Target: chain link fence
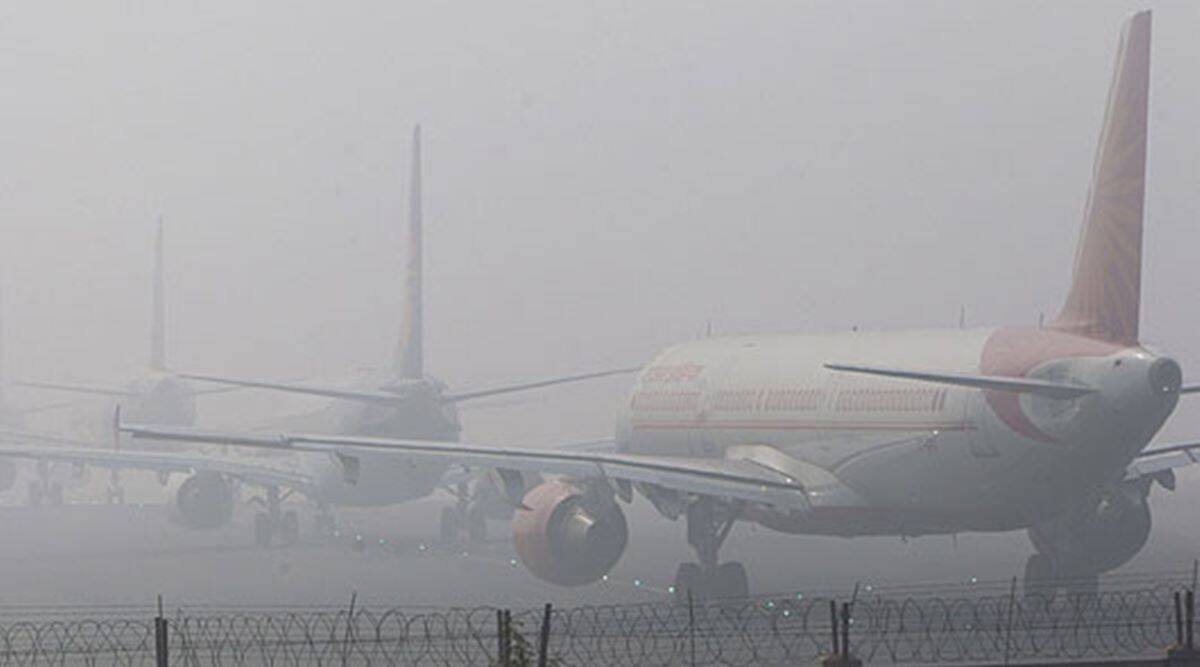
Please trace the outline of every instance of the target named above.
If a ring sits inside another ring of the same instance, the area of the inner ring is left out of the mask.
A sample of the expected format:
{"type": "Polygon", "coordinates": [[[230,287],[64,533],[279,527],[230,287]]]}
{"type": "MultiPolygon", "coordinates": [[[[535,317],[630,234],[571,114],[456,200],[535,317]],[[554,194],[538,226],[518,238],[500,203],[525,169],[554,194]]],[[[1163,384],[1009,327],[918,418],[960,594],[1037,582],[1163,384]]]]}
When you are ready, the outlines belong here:
{"type": "MultiPolygon", "coordinates": [[[[1152,583],[1139,580],[1095,594],[1050,597],[1024,596],[1014,582],[953,587],[860,588],[839,597],[826,594],[799,594],[710,603],[613,605],[554,609],[549,615],[549,665],[791,665],[815,663],[834,646],[837,619],[831,616],[831,601],[848,606],[850,651],[867,663],[918,664],[1019,663],[1164,656],[1165,649],[1183,636],[1185,613],[1177,611],[1176,595],[1191,583],[1169,580],[1152,583]]],[[[55,610],[42,610],[27,620],[16,620],[17,610],[0,610],[0,665],[156,665],[164,652],[172,665],[472,665],[535,664],[544,617],[542,609],[513,610],[509,621],[495,608],[449,609],[354,609],[176,609],[157,625],[152,609],[69,610],[74,618],[51,618],[55,610]]]]}

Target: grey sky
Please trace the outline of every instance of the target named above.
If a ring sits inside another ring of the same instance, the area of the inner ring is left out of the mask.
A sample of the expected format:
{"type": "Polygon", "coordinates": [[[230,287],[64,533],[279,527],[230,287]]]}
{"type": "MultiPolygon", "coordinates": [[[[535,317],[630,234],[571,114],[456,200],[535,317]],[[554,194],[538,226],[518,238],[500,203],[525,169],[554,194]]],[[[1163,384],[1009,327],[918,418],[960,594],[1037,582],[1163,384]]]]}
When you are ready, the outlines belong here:
{"type": "MultiPolygon", "coordinates": [[[[644,360],[664,344],[696,335],[710,318],[718,331],[953,326],[964,303],[970,324],[1034,324],[1040,311],[1053,315],[1065,291],[1120,23],[1138,8],[1155,8],[1149,193],[1142,322],[1145,340],[1177,354],[1193,381],[1200,380],[1196,256],[1200,242],[1200,86],[1196,86],[1200,5],[1189,2],[808,2],[690,3],[99,2],[71,4],[7,3],[0,10],[0,254],[6,285],[5,352],[14,376],[79,379],[113,377],[147,358],[150,253],[154,218],[167,219],[169,359],[177,368],[278,377],[325,373],[389,360],[397,329],[408,142],[414,122],[425,126],[427,363],[455,385],[479,385],[644,360]]],[[[1184,401],[1168,435],[1195,437],[1200,407],[1184,401]]],[[[612,414],[584,406],[571,411],[596,436],[612,414]]],[[[533,424],[525,429],[553,434],[562,424],[533,424]]]]}

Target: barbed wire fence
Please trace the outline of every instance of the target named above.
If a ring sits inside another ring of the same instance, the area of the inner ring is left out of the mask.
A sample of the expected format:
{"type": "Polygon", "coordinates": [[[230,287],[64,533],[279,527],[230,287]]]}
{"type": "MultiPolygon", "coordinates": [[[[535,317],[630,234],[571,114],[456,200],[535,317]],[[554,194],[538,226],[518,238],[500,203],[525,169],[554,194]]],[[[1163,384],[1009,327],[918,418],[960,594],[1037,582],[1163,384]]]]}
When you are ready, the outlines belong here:
{"type": "Polygon", "coordinates": [[[839,633],[847,650],[866,663],[916,664],[1031,663],[1115,658],[1164,657],[1167,647],[1190,640],[1194,622],[1193,577],[1169,573],[1108,581],[1103,592],[1065,596],[1023,595],[1015,581],[892,587],[858,586],[839,595],[822,592],[687,604],[674,602],[513,610],[490,608],[358,608],[297,608],[179,607],[165,613],[149,607],[0,608],[0,665],[533,665],[544,652],[546,665],[789,665],[814,663],[837,650],[839,633]]]}

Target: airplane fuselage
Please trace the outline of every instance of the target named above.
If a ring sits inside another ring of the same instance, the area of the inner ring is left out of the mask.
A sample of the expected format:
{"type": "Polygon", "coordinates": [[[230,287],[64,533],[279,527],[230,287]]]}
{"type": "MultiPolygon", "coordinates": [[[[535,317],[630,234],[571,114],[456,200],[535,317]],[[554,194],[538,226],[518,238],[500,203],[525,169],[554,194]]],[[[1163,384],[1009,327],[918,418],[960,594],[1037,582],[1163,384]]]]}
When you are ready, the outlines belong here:
{"type": "MultiPolygon", "coordinates": [[[[359,456],[357,480],[348,480],[340,463],[334,458],[317,454],[301,454],[301,465],[316,480],[320,501],[339,506],[387,506],[425,497],[436,489],[448,466],[443,462],[430,458],[408,459],[386,454],[359,456]]],[[[339,435],[407,438],[440,441],[456,441],[461,429],[455,405],[440,400],[442,384],[429,379],[418,392],[406,394],[407,400],[391,405],[383,405],[341,400],[335,401],[310,424],[308,430],[339,435]]],[[[370,387],[387,386],[387,382],[375,382],[370,387]]]]}
{"type": "Polygon", "coordinates": [[[1179,383],[1178,364],[1142,347],[1129,347],[1044,329],[980,329],[814,335],[749,336],[688,342],[665,350],[640,374],[618,421],[618,448],[631,453],[677,456],[751,458],[776,468],[780,452],[798,470],[830,475],[850,490],[815,503],[812,512],[785,515],[748,507],[746,518],[785,532],[848,535],[907,535],[1021,529],[1054,513],[1097,486],[1120,481],[1129,462],[1150,440],[1176,405],[1179,383]],[[889,365],[900,359],[910,368],[953,370],[1000,376],[1022,376],[1096,388],[1082,398],[1064,399],[830,371],[826,363],[889,365]]]}

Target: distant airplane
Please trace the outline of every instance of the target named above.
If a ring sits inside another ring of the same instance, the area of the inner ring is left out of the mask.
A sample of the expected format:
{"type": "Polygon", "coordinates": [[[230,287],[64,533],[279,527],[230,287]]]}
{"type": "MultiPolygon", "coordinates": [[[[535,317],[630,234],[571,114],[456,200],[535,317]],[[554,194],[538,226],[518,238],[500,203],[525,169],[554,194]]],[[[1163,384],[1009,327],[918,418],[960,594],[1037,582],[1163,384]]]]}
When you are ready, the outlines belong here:
{"type": "MultiPolygon", "coordinates": [[[[150,352],[147,366],[137,369],[127,382],[111,385],[48,381],[18,380],[10,383],[15,386],[87,395],[110,399],[109,408],[95,412],[95,436],[100,443],[108,442],[111,426],[109,422],[113,407],[119,406],[123,413],[137,419],[179,426],[193,426],[196,419],[196,397],[200,394],[219,393],[211,389],[198,391],[168,367],[165,360],[166,338],[165,334],[166,320],[163,245],[163,224],[160,218],[156,228],[152,289],[150,352]]],[[[37,479],[29,482],[29,500],[34,506],[45,502],[59,505],[62,501],[61,487],[51,476],[52,466],[41,465],[37,479]]],[[[46,434],[26,434],[42,444],[61,446],[91,446],[95,444],[83,438],[58,437],[46,434]]],[[[118,470],[111,470],[106,496],[110,503],[124,503],[125,493],[118,470]]],[[[143,443],[143,447],[154,449],[155,445],[143,443]]]]}
{"type": "Polygon", "coordinates": [[[597,581],[615,565],[625,549],[629,531],[619,504],[638,492],[669,520],[683,517],[699,562],[679,566],[674,592],[714,597],[745,596],[749,584],[741,563],[719,561],[718,552],[736,520],[787,533],[843,536],[948,534],[1026,530],[1036,550],[1025,566],[1025,587],[1030,593],[1085,592],[1096,589],[1098,574],[1120,566],[1142,549],[1151,528],[1148,494],[1155,484],[1174,489],[1173,469],[1200,460],[1200,443],[1147,447],[1184,393],[1200,392],[1200,385],[1186,386],[1178,362],[1138,342],[1151,16],[1145,11],[1130,18],[1122,34],[1069,293],[1058,316],[1043,327],[747,336],[689,341],[665,350],[642,370],[619,417],[615,452],[497,447],[387,438],[229,434],[137,424],[119,425],[134,436],[193,442],[218,442],[337,456],[348,462],[360,456],[425,466],[434,461],[494,469],[508,498],[520,507],[512,523],[517,554],[532,573],[550,583],[576,585],[597,581]],[[564,476],[528,488],[522,471],[564,476]]]}
{"type": "MultiPolygon", "coordinates": [[[[450,491],[458,501],[442,512],[441,535],[451,540],[465,527],[472,538],[483,539],[488,516],[507,518],[513,511],[488,480],[454,469],[445,461],[410,462],[390,455],[369,458],[361,464],[338,456],[301,454],[298,467],[238,462],[222,457],[145,452],[15,447],[0,447],[0,455],[123,469],[149,469],[167,473],[185,470],[193,473],[180,488],[172,507],[181,524],[201,529],[221,525],[231,520],[234,500],[233,483],[239,481],[265,489],[255,526],[256,541],[264,546],[277,536],[287,543],[296,542],[299,532],[297,514],[280,506],[290,493],[298,492],[318,503],[320,530],[332,531],[331,506],[388,506],[428,496],[440,488],[450,491]]],[[[424,373],[422,298],[422,220],[420,162],[420,127],[413,132],[413,154],[402,330],[393,365],[356,389],[180,373],[162,373],[156,383],[134,385],[145,393],[121,392],[120,413],[138,421],[190,426],[195,414],[191,391],[181,380],[195,380],[334,398],[325,411],[295,418],[291,422],[328,435],[396,437],[454,441],[461,431],[456,406],[463,402],[637,371],[628,367],[469,391],[449,391],[444,383],[424,373]],[[185,401],[128,403],[127,399],[144,396],[185,401]]],[[[162,370],[161,258],[156,269],[154,351],[151,369],[162,370]]],[[[37,386],[100,393],[112,390],[38,382],[37,386]]]]}

